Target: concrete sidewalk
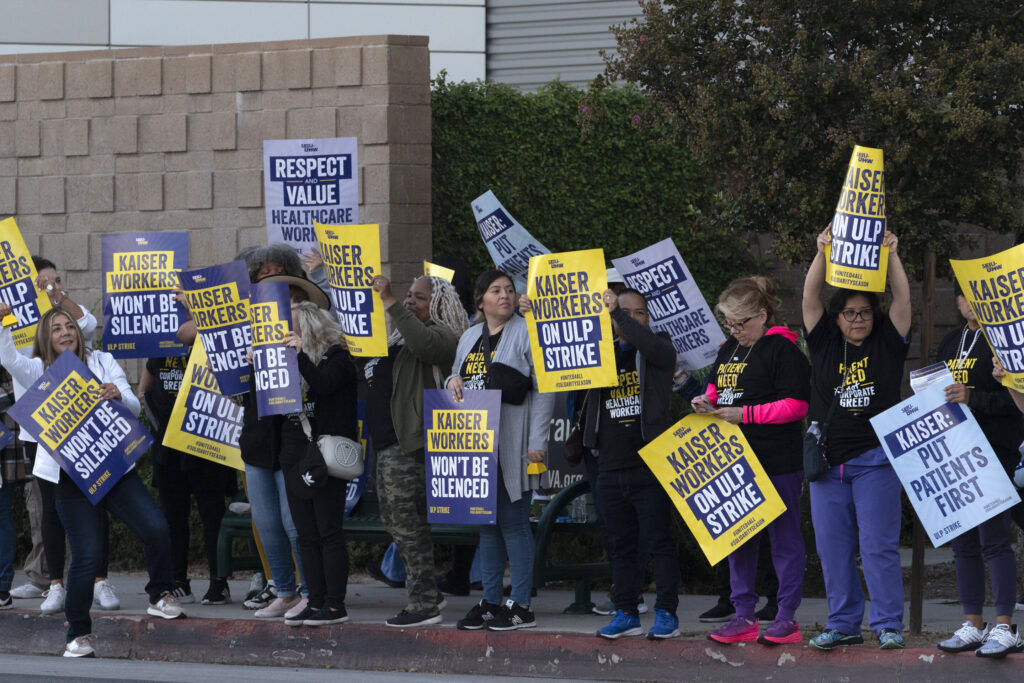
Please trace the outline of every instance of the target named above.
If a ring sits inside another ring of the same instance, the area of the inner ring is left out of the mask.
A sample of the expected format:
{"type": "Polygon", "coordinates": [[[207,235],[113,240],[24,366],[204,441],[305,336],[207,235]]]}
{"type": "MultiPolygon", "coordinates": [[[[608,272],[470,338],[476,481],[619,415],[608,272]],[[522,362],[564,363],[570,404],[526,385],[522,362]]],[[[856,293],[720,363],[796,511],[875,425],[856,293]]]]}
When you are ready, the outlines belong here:
{"type": "MultiPolygon", "coordinates": [[[[457,631],[453,625],[481,597],[478,591],[467,597],[449,597],[442,625],[410,630],[387,628],[382,622],[405,606],[405,590],[390,588],[359,575],[352,577],[346,603],[351,620],[345,624],[319,628],[287,627],[278,620],[260,620],[239,604],[248,586],[248,581],[230,581],[234,604],[219,606],[186,605],[188,620],[168,621],[146,617],[145,575],[121,574],[110,577],[123,603],[120,612],[93,612],[97,654],[102,657],[240,664],[429,671],[607,680],[733,680],[777,674],[780,668],[787,669],[787,677],[814,680],[841,677],[881,675],[887,680],[919,678],[1000,679],[1003,675],[1018,674],[1024,655],[1012,656],[1001,662],[979,660],[971,654],[945,655],[933,647],[934,637],[911,642],[917,646],[901,652],[877,651],[877,641],[865,626],[865,644],[824,654],[806,646],[806,640],[820,630],[828,614],[825,599],[805,599],[798,613],[805,642],[794,647],[722,646],[705,639],[710,626],[699,622],[696,616],[714,603],[713,596],[680,595],[680,639],[654,643],[638,637],[606,642],[593,634],[608,621],[608,617],[563,615],[561,611],[573,600],[571,591],[542,589],[533,604],[537,617],[537,628],[509,633],[457,631]]],[[[27,654],[59,654],[64,646],[63,615],[40,616],[37,600],[17,600],[14,610],[0,612],[0,652],[27,654]]],[[[960,604],[926,600],[923,630],[945,637],[963,622],[960,604]]],[[[195,580],[192,585],[198,599],[205,590],[205,581],[195,580]]],[[[640,617],[646,628],[654,621],[652,613],[640,617]]]]}

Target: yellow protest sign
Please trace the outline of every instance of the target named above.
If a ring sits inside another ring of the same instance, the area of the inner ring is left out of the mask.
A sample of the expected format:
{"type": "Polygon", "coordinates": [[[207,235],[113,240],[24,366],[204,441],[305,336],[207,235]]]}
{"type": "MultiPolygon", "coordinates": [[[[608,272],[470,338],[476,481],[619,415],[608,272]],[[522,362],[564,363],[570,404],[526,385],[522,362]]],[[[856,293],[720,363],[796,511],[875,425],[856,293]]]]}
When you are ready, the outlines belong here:
{"type": "Polygon", "coordinates": [[[965,296],[995,356],[1006,372],[1002,380],[1002,384],[1024,393],[1024,243],[994,255],[970,260],[951,260],[950,264],[965,296]]]}
{"type": "Polygon", "coordinates": [[[739,427],[711,415],[691,414],[678,422],[639,451],[640,455],[662,485],[712,565],[716,564],[754,536],[785,511],[785,506],[742,433],[739,427]]]}
{"type": "Polygon", "coordinates": [[[325,225],[314,222],[318,245],[323,258],[333,308],[339,319],[349,351],[354,356],[384,357],[388,355],[384,310],[379,294],[372,289],[372,280],[381,270],[379,225],[325,225]]]}
{"type": "Polygon", "coordinates": [[[242,427],[243,408],[221,393],[216,379],[208,366],[207,356],[201,344],[195,343],[192,349],[164,436],[162,445],[240,470],[244,470],[239,447],[239,438],[242,427]]]}
{"type": "Polygon", "coordinates": [[[537,255],[530,259],[526,290],[533,310],[526,315],[535,371],[540,392],[545,393],[616,385],[618,381],[610,317],[605,311],[601,295],[607,287],[603,249],[537,255]]]}
{"type": "Polygon", "coordinates": [[[452,283],[455,272],[454,270],[423,260],[424,270],[424,275],[434,277],[438,277],[450,283],[452,283]]]}
{"type": "Polygon", "coordinates": [[[888,247],[881,247],[886,228],[883,151],[879,149],[855,146],[831,226],[831,244],[826,246],[826,281],[834,286],[852,290],[881,292],[885,290],[888,259],[888,247]]]}
{"type": "Polygon", "coordinates": [[[11,306],[13,318],[8,316],[2,320],[3,327],[12,327],[12,334],[16,347],[21,348],[30,347],[34,342],[37,324],[43,315],[52,307],[48,295],[36,289],[35,283],[38,275],[29,252],[13,217],[0,221],[0,299],[11,306]]]}

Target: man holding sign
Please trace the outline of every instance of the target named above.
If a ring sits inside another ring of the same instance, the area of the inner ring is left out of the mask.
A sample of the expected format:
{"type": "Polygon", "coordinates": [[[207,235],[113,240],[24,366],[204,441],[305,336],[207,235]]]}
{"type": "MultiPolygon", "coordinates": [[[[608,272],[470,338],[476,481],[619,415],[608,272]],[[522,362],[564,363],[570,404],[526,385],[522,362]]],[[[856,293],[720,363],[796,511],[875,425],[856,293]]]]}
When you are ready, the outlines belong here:
{"type": "MultiPolygon", "coordinates": [[[[129,437],[134,427],[104,402],[119,399],[136,416],[141,408],[123,372],[110,354],[87,349],[78,324],[63,309],[52,309],[40,319],[36,337],[39,357],[29,359],[17,351],[9,328],[0,329],[0,362],[22,385],[31,388],[60,357],[69,352],[100,380],[83,378],[80,382],[69,372],[48,399],[19,421],[23,427],[52,423],[47,440],[69,436],[85,405],[93,405],[99,433],[91,445],[78,452],[75,462],[62,455],[59,462],[40,444],[33,474],[58,485],[57,510],[71,546],[72,562],[68,575],[65,611],[69,626],[64,657],[92,656],[90,607],[93,601],[93,585],[102,550],[103,521],[108,511],[120,519],[142,540],[150,580],[146,587],[150,615],[171,619],[184,615],[173,591],[170,539],[166,521],[135,472],[129,470],[119,478],[107,475],[117,469],[98,458],[100,444],[129,437]],[[101,505],[90,501],[86,493],[104,491],[101,505]],[[84,492],[80,488],[83,477],[92,482],[84,492]]],[[[122,450],[125,460],[134,460],[128,450],[134,446],[135,459],[146,446],[134,440],[122,450]]],[[[0,303],[0,317],[11,312],[9,304],[0,303]]]]}

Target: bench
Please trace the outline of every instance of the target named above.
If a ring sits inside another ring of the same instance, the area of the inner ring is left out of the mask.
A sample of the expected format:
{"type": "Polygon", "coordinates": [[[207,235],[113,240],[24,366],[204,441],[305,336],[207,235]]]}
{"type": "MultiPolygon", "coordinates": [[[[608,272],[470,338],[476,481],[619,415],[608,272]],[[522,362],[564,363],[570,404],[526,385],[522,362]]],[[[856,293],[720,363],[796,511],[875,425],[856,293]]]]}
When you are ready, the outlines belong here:
{"type": "MultiPolygon", "coordinates": [[[[611,577],[610,565],[605,562],[552,565],[548,556],[551,544],[561,538],[584,535],[596,537],[599,533],[592,502],[588,503],[587,522],[557,522],[558,517],[564,517],[579,496],[588,496],[589,486],[585,480],[579,480],[561,491],[553,497],[534,526],[536,548],[534,568],[534,586],[540,588],[550,581],[575,581],[575,600],[564,612],[572,614],[589,613],[594,604],[590,598],[592,578],[611,577]]],[[[224,514],[218,536],[217,553],[219,571],[226,576],[237,570],[257,570],[262,566],[257,555],[234,555],[232,541],[236,538],[252,539],[251,514],[236,514],[229,510],[224,514]]],[[[391,543],[391,537],[385,529],[379,515],[378,499],[375,491],[364,490],[359,501],[345,521],[344,527],[347,540],[383,543],[391,543]]],[[[477,525],[431,524],[431,536],[434,543],[454,545],[478,545],[479,534],[477,525]]]]}

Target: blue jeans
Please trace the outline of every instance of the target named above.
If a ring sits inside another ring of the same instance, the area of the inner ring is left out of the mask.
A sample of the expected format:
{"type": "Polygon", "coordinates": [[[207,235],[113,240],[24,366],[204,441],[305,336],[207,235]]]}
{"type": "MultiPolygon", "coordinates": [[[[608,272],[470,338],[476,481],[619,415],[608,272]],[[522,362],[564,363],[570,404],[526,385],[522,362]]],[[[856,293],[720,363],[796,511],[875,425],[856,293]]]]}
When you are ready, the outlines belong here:
{"type": "Polygon", "coordinates": [[[16,539],[12,505],[15,492],[21,490],[17,485],[4,485],[0,490],[0,592],[10,591],[14,574],[13,564],[15,560],[16,544],[16,539]]]}
{"type": "Polygon", "coordinates": [[[66,617],[69,624],[67,641],[91,633],[90,608],[93,602],[93,585],[103,553],[104,519],[108,511],[122,521],[142,542],[149,580],[145,587],[150,604],[155,604],[163,593],[173,589],[173,576],[170,535],[165,518],[134,471],[128,471],[95,507],[83,494],[56,499],[57,512],[66,532],[71,551],[71,562],[67,577],[66,617]]]}
{"type": "Polygon", "coordinates": [[[497,478],[497,512],[495,525],[481,525],[480,530],[479,552],[484,598],[490,604],[503,604],[503,581],[506,559],[509,563],[511,584],[511,599],[520,605],[528,606],[531,600],[535,546],[529,519],[530,492],[525,492],[516,503],[511,501],[499,471],[497,478]]]}
{"type": "Polygon", "coordinates": [[[296,593],[295,561],[299,566],[299,573],[303,574],[298,544],[298,535],[287,500],[283,470],[272,470],[245,464],[246,491],[251,505],[251,512],[279,597],[293,597],[296,593]]]}

